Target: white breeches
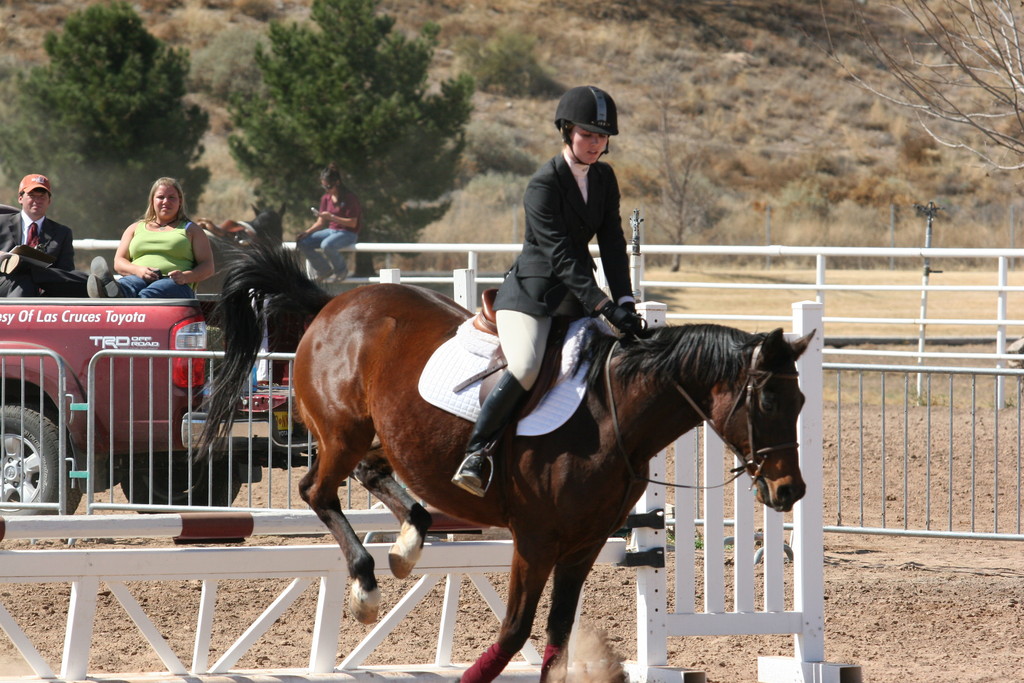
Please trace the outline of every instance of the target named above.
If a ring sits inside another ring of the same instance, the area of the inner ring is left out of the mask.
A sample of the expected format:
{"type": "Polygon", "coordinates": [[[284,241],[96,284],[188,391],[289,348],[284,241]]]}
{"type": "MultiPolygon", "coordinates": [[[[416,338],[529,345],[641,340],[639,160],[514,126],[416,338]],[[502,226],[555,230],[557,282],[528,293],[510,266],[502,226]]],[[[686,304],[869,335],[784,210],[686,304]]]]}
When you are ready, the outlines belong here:
{"type": "Polygon", "coordinates": [[[530,389],[536,381],[540,368],[552,319],[546,316],[540,317],[512,310],[497,310],[496,315],[498,334],[508,366],[508,370],[519,382],[524,389],[530,389]]]}

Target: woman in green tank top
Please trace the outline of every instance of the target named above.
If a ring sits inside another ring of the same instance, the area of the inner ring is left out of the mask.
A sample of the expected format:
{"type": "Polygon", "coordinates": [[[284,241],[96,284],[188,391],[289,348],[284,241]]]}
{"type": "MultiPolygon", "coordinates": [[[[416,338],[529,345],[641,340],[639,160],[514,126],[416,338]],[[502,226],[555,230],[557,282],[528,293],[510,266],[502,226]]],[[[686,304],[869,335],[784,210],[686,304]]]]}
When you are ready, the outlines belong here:
{"type": "Polygon", "coordinates": [[[187,217],[184,193],[178,181],[172,178],[164,177],[155,181],[150,191],[147,213],[138,221],[128,226],[123,233],[114,258],[114,270],[123,277],[116,281],[106,261],[101,256],[93,260],[88,286],[91,297],[194,298],[196,284],[214,274],[214,263],[211,245],[205,232],[187,217]]]}

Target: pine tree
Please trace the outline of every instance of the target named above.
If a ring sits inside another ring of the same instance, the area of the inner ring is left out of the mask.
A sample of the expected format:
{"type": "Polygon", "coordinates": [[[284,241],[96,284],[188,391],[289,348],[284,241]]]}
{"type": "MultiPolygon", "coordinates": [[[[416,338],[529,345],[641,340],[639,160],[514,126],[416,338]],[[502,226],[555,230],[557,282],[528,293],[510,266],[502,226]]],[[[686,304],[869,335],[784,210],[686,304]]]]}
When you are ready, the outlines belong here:
{"type": "Polygon", "coordinates": [[[11,178],[31,172],[45,172],[54,182],[54,216],[74,229],[76,238],[118,238],[126,225],[144,212],[151,182],[162,176],[178,177],[192,202],[200,196],[210,175],[206,168],[194,166],[203,150],[200,141],[209,117],[196,106],[187,105],[183,100],[189,64],[187,52],[172,49],[146,31],[138,14],[125,2],[90,6],[69,16],[62,32],[50,32],[43,43],[50,62],[20,77],[15,104],[5,116],[7,129],[0,139],[0,162],[11,178]]]}
{"type": "Polygon", "coordinates": [[[332,161],[337,161],[347,184],[359,196],[364,212],[361,241],[413,241],[424,226],[442,216],[447,208],[446,194],[452,189],[471,109],[472,79],[465,75],[441,82],[435,90],[428,83],[428,73],[439,27],[428,23],[414,40],[393,32],[394,18],[376,13],[377,0],[313,0],[311,11],[312,25],[272,23],[269,30],[269,50],[258,50],[256,60],[264,80],[266,97],[259,100],[236,98],[232,106],[233,123],[240,132],[230,138],[231,151],[243,172],[260,181],[259,194],[270,204],[284,203],[307,224],[309,207],[319,198],[318,171],[332,161]]]}

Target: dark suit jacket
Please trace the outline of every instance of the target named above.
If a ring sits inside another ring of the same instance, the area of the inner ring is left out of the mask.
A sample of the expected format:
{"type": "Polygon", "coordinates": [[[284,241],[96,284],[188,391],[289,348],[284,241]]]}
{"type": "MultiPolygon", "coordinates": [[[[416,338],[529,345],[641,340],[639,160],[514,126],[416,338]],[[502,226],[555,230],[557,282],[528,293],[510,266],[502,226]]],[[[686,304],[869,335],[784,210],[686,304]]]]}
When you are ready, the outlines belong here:
{"type": "MultiPolygon", "coordinates": [[[[87,275],[75,270],[73,236],[70,228],[46,217],[39,229],[39,249],[54,256],[56,260],[48,269],[31,266],[20,267],[16,273],[11,275],[0,274],[0,296],[31,296],[33,285],[45,295],[54,296],[88,296],[85,286],[87,275]]],[[[20,212],[0,216],[0,251],[9,252],[16,246],[22,244],[22,231],[20,212]]]]}
{"type": "Polygon", "coordinates": [[[600,162],[592,165],[588,173],[588,202],[584,203],[580,190],[565,159],[559,154],[540,168],[531,179],[524,196],[526,219],[523,250],[500,287],[495,302],[495,309],[515,310],[533,315],[550,316],[570,293],[582,304],[586,314],[591,314],[606,295],[598,286],[594,275],[595,263],[587,247],[592,238],[597,237],[603,267],[614,301],[631,293],[628,260],[619,209],[620,195],[614,171],[608,164],[600,162]]]}

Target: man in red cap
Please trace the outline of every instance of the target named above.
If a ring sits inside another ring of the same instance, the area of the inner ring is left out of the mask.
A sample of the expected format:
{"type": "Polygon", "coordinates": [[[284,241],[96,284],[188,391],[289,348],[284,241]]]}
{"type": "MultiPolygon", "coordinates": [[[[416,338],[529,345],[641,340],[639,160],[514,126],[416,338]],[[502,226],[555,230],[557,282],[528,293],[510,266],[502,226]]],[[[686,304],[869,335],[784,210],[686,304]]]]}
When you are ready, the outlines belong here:
{"type": "Polygon", "coordinates": [[[46,216],[52,197],[51,181],[43,174],[28,174],[19,183],[18,200],[21,211],[0,216],[0,297],[42,296],[57,297],[87,297],[88,274],[75,270],[72,231],[66,226],[56,222],[46,216]],[[38,251],[16,256],[11,253],[22,244],[38,251]]]}

